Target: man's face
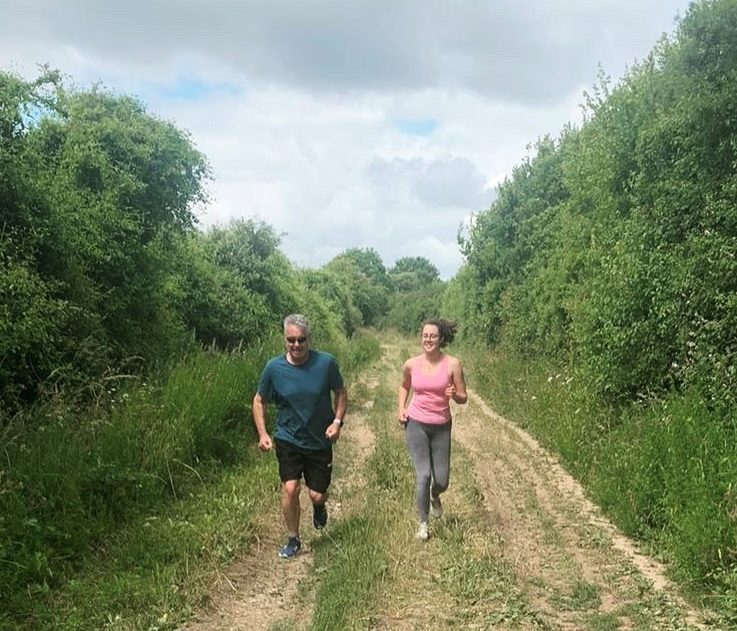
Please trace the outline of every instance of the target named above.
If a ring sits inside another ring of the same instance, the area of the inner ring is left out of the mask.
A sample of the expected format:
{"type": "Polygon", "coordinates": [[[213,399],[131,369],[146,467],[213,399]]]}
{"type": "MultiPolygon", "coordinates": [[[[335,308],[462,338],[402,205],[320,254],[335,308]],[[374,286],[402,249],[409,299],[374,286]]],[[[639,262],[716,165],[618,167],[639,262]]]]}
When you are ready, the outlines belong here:
{"type": "Polygon", "coordinates": [[[295,363],[300,363],[306,360],[309,352],[309,340],[302,329],[295,325],[288,325],[285,329],[285,345],[287,352],[295,363]]]}

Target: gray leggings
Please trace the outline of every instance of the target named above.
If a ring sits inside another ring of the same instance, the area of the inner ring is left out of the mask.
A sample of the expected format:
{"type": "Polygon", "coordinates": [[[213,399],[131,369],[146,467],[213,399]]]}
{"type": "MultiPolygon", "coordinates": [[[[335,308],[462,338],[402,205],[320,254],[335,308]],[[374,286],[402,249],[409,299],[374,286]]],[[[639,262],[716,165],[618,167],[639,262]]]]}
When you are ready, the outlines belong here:
{"type": "Polygon", "coordinates": [[[448,488],[451,444],[451,422],[440,425],[426,424],[408,419],[405,428],[405,437],[409,452],[413,462],[416,474],[416,503],[420,521],[427,521],[429,511],[431,484],[433,496],[438,496],[448,488]]]}

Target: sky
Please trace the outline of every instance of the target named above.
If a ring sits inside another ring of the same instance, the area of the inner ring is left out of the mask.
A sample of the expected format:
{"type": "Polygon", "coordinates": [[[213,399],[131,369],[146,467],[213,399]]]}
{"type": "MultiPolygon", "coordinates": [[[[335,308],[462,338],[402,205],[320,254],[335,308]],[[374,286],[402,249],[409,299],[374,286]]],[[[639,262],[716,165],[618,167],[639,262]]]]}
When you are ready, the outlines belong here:
{"type": "Polygon", "coordinates": [[[556,138],[567,123],[580,124],[584,91],[594,88],[600,69],[616,83],[632,65],[646,57],[663,33],[671,33],[688,8],[688,0],[5,0],[0,0],[0,70],[34,79],[41,63],[61,71],[80,89],[99,83],[116,93],[137,96],[151,113],[186,131],[211,164],[210,202],[197,212],[202,229],[241,218],[264,221],[280,235],[282,252],[298,267],[318,268],[348,248],[374,248],[388,269],[402,256],[424,256],[438,268],[444,280],[453,276],[463,261],[457,238],[459,230],[493,202],[496,187],[529,153],[531,144],[546,134],[556,138]]]}

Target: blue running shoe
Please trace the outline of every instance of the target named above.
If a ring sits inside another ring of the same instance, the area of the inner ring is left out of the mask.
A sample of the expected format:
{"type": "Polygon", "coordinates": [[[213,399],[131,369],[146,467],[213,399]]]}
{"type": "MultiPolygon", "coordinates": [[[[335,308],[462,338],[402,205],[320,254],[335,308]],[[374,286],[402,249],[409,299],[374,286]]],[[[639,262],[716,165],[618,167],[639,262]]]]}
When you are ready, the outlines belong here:
{"type": "Polygon", "coordinates": [[[301,547],[301,543],[299,537],[289,537],[287,543],[280,549],[279,554],[280,558],[292,558],[296,556],[301,547]]]}
{"type": "Polygon", "coordinates": [[[325,504],[313,504],[313,525],[315,529],[322,529],[326,526],[328,518],[327,508],[325,504]]]}

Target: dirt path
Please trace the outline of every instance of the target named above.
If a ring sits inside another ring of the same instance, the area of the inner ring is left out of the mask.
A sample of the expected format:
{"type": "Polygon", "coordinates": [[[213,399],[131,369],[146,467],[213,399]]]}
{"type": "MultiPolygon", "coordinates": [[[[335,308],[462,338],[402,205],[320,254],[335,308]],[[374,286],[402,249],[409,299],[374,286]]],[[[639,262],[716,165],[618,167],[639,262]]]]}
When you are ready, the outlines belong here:
{"type": "Polygon", "coordinates": [[[703,628],[696,612],[689,608],[666,577],[664,567],[638,550],[634,543],[618,531],[585,496],[579,484],[528,434],[493,412],[481,398],[472,392],[467,406],[457,407],[453,438],[471,454],[476,479],[496,534],[501,540],[504,554],[531,603],[555,629],[598,628],[591,620],[610,620],[613,628],[643,628],[638,618],[643,616],[643,608],[659,608],[663,613],[646,627],[668,629],[703,628]]]}
{"type": "MultiPolygon", "coordinates": [[[[403,502],[404,522],[390,543],[392,566],[370,627],[356,626],[350,628],[391,629],[586,629],[605,631],[620,629],[659,629],[668,630],[703,628],[698,612],[690,609],[667,578],[663,567],[642,553],[599,513],[573,478],[527,434],[495,413],[473,392],[466,406],[454,406],[452,483],[444,499],[446,513],[433,527],[433,535],[426,545],[414,540],[411,488],[403,502]],[[469,582],[469,577],[484,582],[461,587],[455,583],[469,582]]],[[[284,536],[275,495],[274,510],[261,518],[259,543],[219,578],[213,588],[212,605],[187,631],[302,630],[309,629],[318,578],[312,570],[311,544],[317,535],[309,525],[310,509],[303,510],[303,554],[287,563],[275,554],[284,536]]],[[[373,427],[383,423],[396,442],[402,439],[394,419],[371,417],[375,397],[393,397],[403,347],[386,345],[381,362],[364,374],[357,388],[360,409],[351,408],[349,428],[338,447],[351,462],[353,475],[335,480],[330,503],[330,520],[337,520],[358,506],[357,498],[369,491],[361,467],[375,446],[373,427]]]]}
{"type": "MultiPolygon", "coordinates": [[[[211,605],[207,611],[200,612],[195,621],[181,631],[296,631],[309,628],[312,617],[316,580],[311,571],[313,563],[312,544],[322,533],[315,531],[311,523],[311,506],[304,487],[301,496],[300,531],[303,547],[295,559],[285,560],[278,557],[277,550],[284,544],[285,534],[277,494],[274,499],[273,509],[262,515],[255,529],[262,533],[256,545],[221,574],[217,574],[212,588],[211,605]]],[[[364,373],[354,389],[361,394],[358,402],[351,396],[350,427],[336,447],[336,459],[351,460],[350,475],[336,478],[330,488],[329,520],[338,521],[349,506],[349,498],[355,494],[357,487],[366,487],[362,477],[363,461],[372,451],[374,438],[366,422],[366,412],[373,406],[374,394],[379,383],[375,370],[364,373]]]]}

